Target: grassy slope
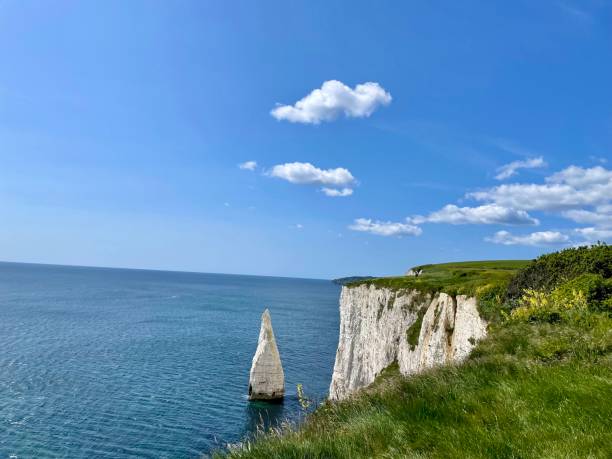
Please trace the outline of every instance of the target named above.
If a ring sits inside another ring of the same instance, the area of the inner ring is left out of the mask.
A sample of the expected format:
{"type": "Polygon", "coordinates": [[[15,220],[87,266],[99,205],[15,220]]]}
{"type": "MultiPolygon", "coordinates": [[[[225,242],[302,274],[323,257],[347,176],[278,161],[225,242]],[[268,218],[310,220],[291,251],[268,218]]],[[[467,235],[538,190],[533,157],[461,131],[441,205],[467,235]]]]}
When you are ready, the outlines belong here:
{"type": "Polygon", "coordinates": [[[411,277],[405,276],[378,278],[350,283],[348,287],[366,284],[395,289],[415,289],[427,292],[433,292],[444,291],[450,294],[474,294],[477,288],[488,285],[506,284],[519,269],[524,267],[530,262],[526,260],[499,260],[495,261],[475,261],[450,263],[418,266],[414,269],[422,269],[423,273],[418,277],[411,277]]]}
{"type": "Polygon", "coordinates": [[[402,457],[427,458],[444,457],[480,458],[555,457],[574,458],[595,457],[612,458],[612,335],[612,322],[606,315],[598,315],[593,325],[507,324],[499,327],[478,346],[469,360],[462,365],[439,368],[411,378],[403,378],[394,367],[384,372],[373,385],[345,402],[323,404],[299,430],[287,430],[282,434],[273,432],[233,453],[232,457],[251,458],[402,457]]]}

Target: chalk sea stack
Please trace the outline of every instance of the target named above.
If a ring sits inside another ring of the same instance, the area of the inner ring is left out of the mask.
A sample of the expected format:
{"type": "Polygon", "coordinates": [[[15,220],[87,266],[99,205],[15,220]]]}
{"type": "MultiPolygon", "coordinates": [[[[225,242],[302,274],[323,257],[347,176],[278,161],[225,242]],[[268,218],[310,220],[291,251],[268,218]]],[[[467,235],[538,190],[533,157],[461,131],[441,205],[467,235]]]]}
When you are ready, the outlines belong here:
{"type": "Polygon", "coordinates": [[[276,343],[272,326],[270,314],[267,308],[262,315],[261,322],[261,326],[257,349],[254,355],[250,372],[249,389],[249,400],[262,400],[275,401],[282,400],[284,396],[284,374],[280,357],[276,343]]]}

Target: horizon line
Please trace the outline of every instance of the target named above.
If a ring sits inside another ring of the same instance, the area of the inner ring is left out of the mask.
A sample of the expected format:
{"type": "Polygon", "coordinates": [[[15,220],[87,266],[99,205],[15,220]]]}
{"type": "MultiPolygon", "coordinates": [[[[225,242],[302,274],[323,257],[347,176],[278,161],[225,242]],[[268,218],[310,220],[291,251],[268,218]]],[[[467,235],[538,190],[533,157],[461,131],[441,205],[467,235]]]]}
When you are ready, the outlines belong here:
{"type": "Polygon", "coordinates": [[[242,273],[232,273],[210,272],[175,269],[147,268],[126,267],[106,266],[100,266],[73,264],[68,264],[41,262],[31,262],[4,260],[0,260],[0,264],[17,264],[41,266],[92,269],[115,270],[148,271],[155,272],[177,273],[190,274],[219,275],[233,276],[260,277],[286,279],[314,280],[321,281],[333,281],[334,279],[317,278],[284,276],[274,275],[246,274],[242,273]]]}

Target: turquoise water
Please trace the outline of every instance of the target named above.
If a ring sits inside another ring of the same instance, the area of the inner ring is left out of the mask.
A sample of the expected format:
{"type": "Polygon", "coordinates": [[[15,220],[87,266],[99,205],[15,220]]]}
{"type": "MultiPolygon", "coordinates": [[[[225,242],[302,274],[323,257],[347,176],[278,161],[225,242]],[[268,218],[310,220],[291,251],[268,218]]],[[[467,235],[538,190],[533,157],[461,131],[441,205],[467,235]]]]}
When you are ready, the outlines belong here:
{"type": "Polygon", "coordinates": [[[196,458],[245,437],[261,422],[268,424],[301,416],[295,388],[301,382],[307,394],[321,401],[328,391],[338,337],[338,287],[328,281],[262,277],[0,263],[0,458],[62,457],[77,458],[196,458]],[[256,347],[263,307],[269,307],[286,376],[287,399],[280,406],[248,402],[245,397],[252,356],[256,347]]]}

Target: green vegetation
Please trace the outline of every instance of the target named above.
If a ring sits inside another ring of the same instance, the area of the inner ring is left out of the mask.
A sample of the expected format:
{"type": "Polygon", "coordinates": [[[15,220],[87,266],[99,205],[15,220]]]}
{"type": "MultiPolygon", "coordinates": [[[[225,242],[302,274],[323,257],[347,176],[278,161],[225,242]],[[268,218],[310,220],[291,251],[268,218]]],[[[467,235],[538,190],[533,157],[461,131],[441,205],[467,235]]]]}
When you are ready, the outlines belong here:
{"type": "MultiPolygon", "coordinates": [[[[610,306],[612,295],[610,272],[605,271],[612,258],[607,246],[599,245],[590,248],[569,250],[539,258],[510,279],[505,271],[516,270],[522,262],[473,262],[426,266],[424,277],[409,280],[434,291],[448,291],[442,279],[449,281],[451,289],[472,289],[480,294],[481,306],[493,317],[488,337],[477,345],[469,358],[461,365],[436,368],[409,378],[401,376],[396,364],[379,375],[374,384],[342,402],[322,404],[300,427],[287,425],[263,434],[226,454],[238,458],[365,458],[376,457],[399,458],[523,458],[540,457],[563,458],[612,458],[612,310],[610,306]],[[523,286],[520,295],[512,296],[505,288],[519,284],[523,286]],[[580,266],[589,272],[573,270],[571,262],[578,252],[580,266]],[[461,272],[471,269],[477,274],[461,276],[461,272]],[[554,276],[555,281],[545,280],[545,271],[554,276]],[[458,282],[461,277],[469,278],[467,283],[458,282]],[[563,275],[553,273],[557,266],[563,275]]],[[[400,281],[393,279],[386,280],[393,286],[400,281]]],[[[409,328],[406,339],[414,339],[409,328]]],[[[385,280],[377,279],[374,283],[379,286],[385,280]]]]}
{"type": "Polygon", "coordinates": [[[573,279],[584,274],[597,274],[608,280],[612,275],[612,247],[603,243],[589,247],[585,246],[576,248],[571,248],[561,251],[541,256],[527,267],[519,272],[508,285],[508,297],[517,299],[525,289],[532,289],[549,291],[556,287],[563,282],[573,279]]]}
{"type": "Polygon", "coordinates": [[[525,291],[519,302],[519,306],[513,309],[507,319],[508,320],[520,322],[543,322],[554,323],[562,321],[574,321],[585,315],[589,309],[583,292],[572,290],[567,297],[559,298],[554,294],[550,294],[540,291],[530,289],[525,291]]]}
{"type": "Polygon", "coordinates": [[[349,283],[355,282],[363,280],[371,279],[374,277],[370,276],[349,276],[351,277],[346,277],[334,279],[333,278],[332,282],[338,285],[346,285],[349,283]]]}
{"type": "Polygon", "coordinates": [[[423,318],[426,312],[426,307],[421,307],[418,312],[416,321],[407,329],[406,334],[406,338],[411,350],[414,350],[418,344],[420,332],[422,324],[423,318]]]}
{"type": "Polygon", "coordinates": [[[583,293],[588,304],[596,310],[612,312],[612,278],[605,279],[601,274],[583,274],[560,285],[553,290],[553,295],[560,298],[567,297],[573,292],[579,291],[583,293]]]}
{"type": "Polygon", "coordinates": [[[398,290],[405,289],[414,289],[429,293],[443,291],[450,294],[473,294],[480,288],[494,285],[507,284],[518,270],[528,265],[529,261],[523,260],[500,260],[496,261],[476,261],[426,265],[414,267],[423,271],[419,277],[409,276],[403,276],[368,279],[349,283],[349,287],[360,285],[374,285],[398,290]]]}

